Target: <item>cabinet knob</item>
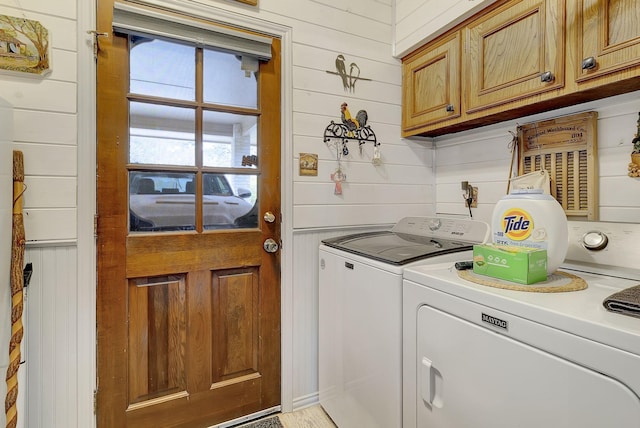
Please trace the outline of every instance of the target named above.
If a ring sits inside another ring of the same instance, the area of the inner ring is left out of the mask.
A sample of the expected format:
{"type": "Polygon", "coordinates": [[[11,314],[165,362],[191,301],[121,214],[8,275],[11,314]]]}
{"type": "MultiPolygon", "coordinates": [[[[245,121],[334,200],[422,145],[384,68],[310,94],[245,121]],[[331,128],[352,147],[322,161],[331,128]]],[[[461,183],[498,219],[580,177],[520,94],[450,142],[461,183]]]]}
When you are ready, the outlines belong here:
{"type": "Polygon", "coordinates": [[[448,104],[446,107],[446,112],[454,112],[455,110],[454,106],[452,104],[448,104]]]}
{"type": "Polygon", "coordinates": [[[545,72],[540,75],[541,81],[542,82],[551,82],[554,80],[554,76],[550,71],[546,71],[548,72],[545,72]]]}
{"type": "Polygon", "coordinates": [[[585,70],[593,69],[596,67],[597,63],[594,57],[589,57],[582,60],[582,69],[585,70]]]}

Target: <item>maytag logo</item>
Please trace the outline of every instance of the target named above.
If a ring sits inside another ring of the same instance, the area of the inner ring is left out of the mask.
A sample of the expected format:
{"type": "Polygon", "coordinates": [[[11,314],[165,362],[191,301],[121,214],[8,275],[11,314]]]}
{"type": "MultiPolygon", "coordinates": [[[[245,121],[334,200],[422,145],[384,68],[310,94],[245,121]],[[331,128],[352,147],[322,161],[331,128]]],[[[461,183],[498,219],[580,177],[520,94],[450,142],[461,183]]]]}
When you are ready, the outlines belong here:
{"type": "Polygon", "coordinates": [[[482,313],[482,321],[484,322],[506,330],[508,330],[508,322],[492,316],[482,313]]]}

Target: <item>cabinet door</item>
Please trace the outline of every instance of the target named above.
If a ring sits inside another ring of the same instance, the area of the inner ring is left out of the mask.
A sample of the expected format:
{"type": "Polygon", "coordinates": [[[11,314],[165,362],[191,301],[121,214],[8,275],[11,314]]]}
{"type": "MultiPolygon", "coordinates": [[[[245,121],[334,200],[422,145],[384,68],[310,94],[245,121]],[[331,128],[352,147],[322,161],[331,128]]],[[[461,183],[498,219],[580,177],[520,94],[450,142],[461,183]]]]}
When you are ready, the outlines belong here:
{"type": "Polygon", "coordinates": [[[455,32],[437,44],[407,59],[403,64],[403,130],[406,134],[419,127],[460,116],[460,32],[455,32]]]}
{"type": "Polygon", "coordinates": [[[466,45],[465,58],[467,106],[467,114],[559,88],[564,87],[564,41],[563,30],[565,11],[563,0],[523,0],[516,2],[510,2],[473,22],[465,29],[466,45]]]}
{"type": "Polygon", "coordinates": [[[632,67],[640,65],[640,0],[582,0],[577,3],[581,4],[580,17],[577,23],[582,26],[582,38],[578,40],[579,48],[577,53],[582,55],[578,62],[577,82],[582,82],[632,67]]]}

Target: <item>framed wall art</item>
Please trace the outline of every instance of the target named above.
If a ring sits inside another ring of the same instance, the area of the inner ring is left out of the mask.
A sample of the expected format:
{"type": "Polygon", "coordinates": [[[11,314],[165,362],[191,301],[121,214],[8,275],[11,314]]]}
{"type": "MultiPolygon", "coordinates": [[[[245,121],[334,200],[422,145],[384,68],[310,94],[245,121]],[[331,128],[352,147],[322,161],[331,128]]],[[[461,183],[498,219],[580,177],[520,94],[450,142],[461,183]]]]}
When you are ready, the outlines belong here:
{"type": "Polygon", "coordinates": [[[49,37],[48,30],[37,21],[5,15],[0,15],[0,70],[22,73],[29,73],[33,75],[45,75],[50,72],[49,47],[49,37]]]}

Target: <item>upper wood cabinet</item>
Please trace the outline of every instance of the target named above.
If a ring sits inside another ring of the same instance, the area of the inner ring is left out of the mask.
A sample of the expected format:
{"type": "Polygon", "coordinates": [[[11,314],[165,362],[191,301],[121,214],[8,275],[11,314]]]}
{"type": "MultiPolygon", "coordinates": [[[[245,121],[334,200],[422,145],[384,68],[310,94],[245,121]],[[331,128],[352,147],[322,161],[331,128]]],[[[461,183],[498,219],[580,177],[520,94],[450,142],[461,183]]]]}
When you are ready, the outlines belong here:
{"type": "Polygon", "coordinates": [[[640,89],[640,0],[500,0],[459,24],[438,38],[403,58],[403,137],[416,135],[433,136],[456,132],[640,89]],[[461,59],[460,63],[455,61],[456,47],[461,59]]]}
{"type": "Polygon", "coordinates": [[[460,32],[455,32],[427,50],[420,52],[405,61],[403,68],[403,130],[410,131],[416,127],[460,116],[460,51],[461,47],[460,32]]]}
{"type": "Polygon", "coordinates": [[[631,67],[640,65],[640,0],[579,0],[578,5],[577,27],[578,37],[578,46],[577,51],[580,56],[576,62],[576,82],[585,83],[595,78],[601,79],[620,71],[627,70],[631,67]]]}
{"type": "Polygon", "coordinates": [[[472,22],[465,29],[465,70],[467,74],[465,90],[467,95],[466,113],[471,113],[484,109],[513,101],[539,93],[563,87],[565,78],[564,67],[564,0],[523,0],[518,2],[510,2],[472,22]]]}

